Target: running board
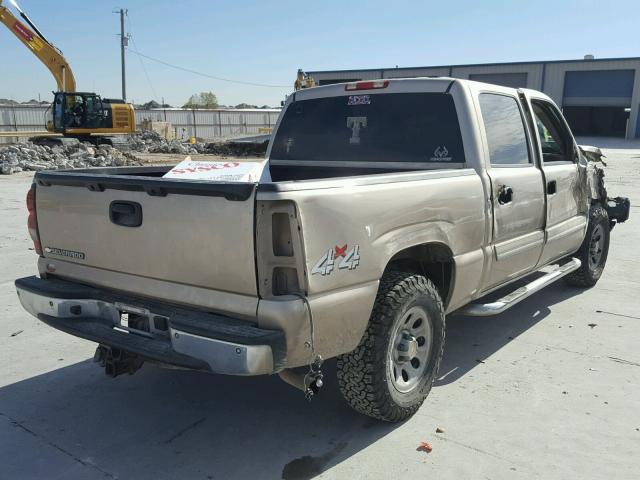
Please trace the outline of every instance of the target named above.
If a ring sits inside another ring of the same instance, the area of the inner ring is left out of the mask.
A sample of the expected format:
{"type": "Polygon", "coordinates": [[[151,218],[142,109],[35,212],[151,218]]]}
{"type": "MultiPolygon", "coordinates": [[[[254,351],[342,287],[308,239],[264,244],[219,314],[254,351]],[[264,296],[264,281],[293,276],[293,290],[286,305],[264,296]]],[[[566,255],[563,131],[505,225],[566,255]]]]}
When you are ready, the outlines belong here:
{"type": "Polygon", "coordinates": [[[572,258],[569,262],[561,266],[557,266],[554,270],[520,288],[493,302],[484,304],[478,303],[471,303],[457,311],[456,313],[472,316],[490,316],[499,314],[503,312],[523,300],[566,275],[580,268],[581,264],[580,260],[576,258],[572,258]]]}

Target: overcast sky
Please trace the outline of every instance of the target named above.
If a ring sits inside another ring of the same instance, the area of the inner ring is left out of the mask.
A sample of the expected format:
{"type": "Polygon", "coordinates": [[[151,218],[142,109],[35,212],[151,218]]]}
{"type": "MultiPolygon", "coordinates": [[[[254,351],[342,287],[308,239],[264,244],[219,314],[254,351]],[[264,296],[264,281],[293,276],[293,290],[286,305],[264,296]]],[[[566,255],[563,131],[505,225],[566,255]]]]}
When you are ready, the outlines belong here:
{"type": "MultiPolygon", "coordinates": [[[[130,47],[165,62],[214,76],[282,87],[251,86],[211,79],[176,70],[131,53],[127,55],[128,99],[140,104],[153,99],[179,106],[194,92],[213,91],[222,104],[234,105],[241,102],[276,105],[291,91],[297,68],[309,70],[394,67],[582,58],[588,52],[597,58],[640,56],[640,7],[637,0],[604,2],[590,1],[539,0],[534,2],[500,1],[328,1],[203,1],[127,0],[121,5],[104,1],[38,0],[18,0],[21,6],[50,41],[63,51],[73,69],[79,91],[94,91],[106,97],[120,98],[119,18],[111,11],[121,6],[129,10],[127,29],[133,37],[130,47]]],[[[23,101],[40,96],[47,100],[56,86],[49,73],[9,31],[0,27],[0,97],[23,101]]]]}

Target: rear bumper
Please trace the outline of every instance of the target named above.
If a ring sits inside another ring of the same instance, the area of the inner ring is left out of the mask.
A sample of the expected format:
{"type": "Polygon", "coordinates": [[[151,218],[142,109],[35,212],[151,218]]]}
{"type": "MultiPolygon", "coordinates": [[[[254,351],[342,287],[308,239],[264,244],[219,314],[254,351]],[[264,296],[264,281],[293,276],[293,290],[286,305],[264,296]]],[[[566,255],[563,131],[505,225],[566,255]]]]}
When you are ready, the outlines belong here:
{"type": "Polygon", "coordinates": [[[151,360],[192,369],[232,375],[255,375],[273,373],[283,369],[286,359],[286,345],[284,331],[258,328],[246,321],[117,293],[57,279],[42,279],[35,276],[16,280],[15,285],[22,305],[28,312],[49,325],[66,333],[130,352],[151,360]],[[148,318],[149,332],[127,331],[121,324],[121,313],[128,313],[148,318]]]}

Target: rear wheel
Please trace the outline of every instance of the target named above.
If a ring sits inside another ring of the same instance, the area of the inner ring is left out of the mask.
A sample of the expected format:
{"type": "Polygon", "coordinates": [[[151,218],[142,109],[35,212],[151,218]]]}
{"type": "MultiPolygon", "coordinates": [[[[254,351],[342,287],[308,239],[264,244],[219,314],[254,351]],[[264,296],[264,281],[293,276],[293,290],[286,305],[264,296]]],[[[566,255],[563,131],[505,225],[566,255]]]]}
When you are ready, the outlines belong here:
{"type": "Polygon", "coordinates": [[[586,287],[594,286],[602,275],[607,260],[610,237],[610,227],[608,215],[605,209],[599,205],[595,205],[590,208],[590,214],[589,223],[585,237],[581,246],[574,256],[581,260],[582,264],[580,268],[565,277],[565,282],[573,286],[586,287]]]}
{"type": "Polygon", "coordinates": [[[425,277],[405,272],[388,272],[383,276],[368,327],[358,347],[352,352],[338,357],[337,372],[340,389],[344,397],[351,407],[363,414],[386,421],[402,421],[416,412],[428,394],[437,374],[444,348],[445,320],[443,304],[435,286],[425,277]]]}

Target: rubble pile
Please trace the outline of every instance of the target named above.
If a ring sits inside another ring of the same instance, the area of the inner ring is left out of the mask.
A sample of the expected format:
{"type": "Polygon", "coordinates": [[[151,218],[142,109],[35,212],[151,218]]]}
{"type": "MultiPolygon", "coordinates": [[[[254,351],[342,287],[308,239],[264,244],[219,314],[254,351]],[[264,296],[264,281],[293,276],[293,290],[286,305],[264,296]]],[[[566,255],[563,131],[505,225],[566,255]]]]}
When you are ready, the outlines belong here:
{"type": "Polygon", "coordinates": [[[158,153],[191,155],[196,154],[207,154],[223,156],[258,157],[264,156],[267,146],[267,142],[261,143],[245,143],[232,141],[208,143],[198,142],[193,144],[185,143],[179,140],[167,140],[158,133],[154,131],[143,131],[129,137],[126,147],[129,151],[144,153],[158,153]]]}
{"type": "Polygon", "coordinates": [[[266,153],[268,142],[260,143],[245,143],[229,141],[230,142],[225,142],[209,143],[205,145],[205,153],[210,154],[223,156],[246,157],[264,157],[266,153]]]}
{"type": "Polygon", "coordinates": [[[110,145],[103,144],[96,146],[89,143],[78,142],[68,145],[39,145],[29,142],[0,148],[0,173],[7,175],[23,171],[33,171],[96,167],[141,165],[132,155],[120,151],[110,145]]]}
{"type": "Polygon", "coordinates": [[[7,175],[23,171],[35,171],[94,167],[142,165],[142,163],[134,154],[139,153],[156,153],[190,155],[197,154],[204,154],[229,157],[264,157],[268,143],[246,143],[230,141],[209,143],[199,142],[192,144],[176,140],[167,140],[155,131],[143,131],[127,137],[119,137],[115,147],[107,144],[94,145],[86,142],[67,141],[62,145],[42,145],[29,142],[4,147],[0,146],[0,174],[7,175]]]}
{"type": "Polygon", "coordinates": [[[205,143],[187,144],[179,140],[167,140],[158,133],[154,131],[143,131],[130,136],[127,141],[121,147],[133,152],[148,153],[171,153],[188,155],[192,154],[205,153],[205,143]]]}

